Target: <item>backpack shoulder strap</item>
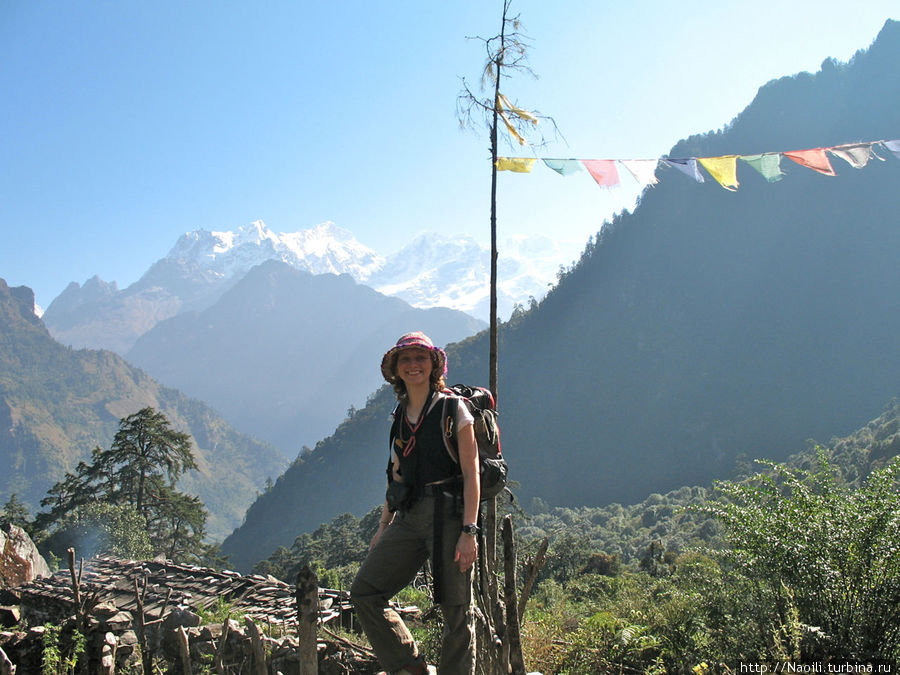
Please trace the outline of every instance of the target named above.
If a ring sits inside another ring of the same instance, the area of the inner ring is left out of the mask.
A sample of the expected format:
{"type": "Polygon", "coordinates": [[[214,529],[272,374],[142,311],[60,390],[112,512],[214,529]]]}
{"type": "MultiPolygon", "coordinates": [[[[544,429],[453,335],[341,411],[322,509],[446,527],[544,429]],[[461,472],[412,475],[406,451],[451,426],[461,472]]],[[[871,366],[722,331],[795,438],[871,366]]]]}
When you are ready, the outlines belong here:
{"type": "Polygon", "coordinates": [[[459,463],[458,454],[458,446],[456,436],[456,423],[458,407],[460,404],[460,398],[454,395],[444,395],[442,405],[443,405],[441,419],[442,436],[445,448],[453,461],[457,464],[459,463]]]}

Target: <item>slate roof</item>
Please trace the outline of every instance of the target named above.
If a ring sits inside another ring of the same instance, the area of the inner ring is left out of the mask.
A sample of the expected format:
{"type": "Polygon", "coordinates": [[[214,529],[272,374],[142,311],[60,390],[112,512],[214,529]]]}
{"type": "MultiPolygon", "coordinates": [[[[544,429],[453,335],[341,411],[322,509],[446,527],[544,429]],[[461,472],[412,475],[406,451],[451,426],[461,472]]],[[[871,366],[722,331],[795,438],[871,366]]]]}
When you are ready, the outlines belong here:
{"type": "MultiPolygon", "coordinates": [[[[136,612],[135,580],[139,589],[146,588],[143,601],[145,616],[159,619],[164,608],[187,607],[194,611],[212,609],[220,597],[228,601],[235,614],[249,616],[260,622],[296,624],[297,617],[294,587],[271,576],[249,575],[163,561],[135,561],[103,557],[84,561],[81,582],[82,598],[96,592],[99,602],[113,604],[120,610],[136,612]]],[[[65,568],[48,577],[40,578],[17,588],[23,608],[28,605],[39,607],[71,605],[73,596],[70,571],[65,568]]],[[[325,623],[351,610],[349,594],[343,591],[319,589],[320,621],[325,623]]]]}

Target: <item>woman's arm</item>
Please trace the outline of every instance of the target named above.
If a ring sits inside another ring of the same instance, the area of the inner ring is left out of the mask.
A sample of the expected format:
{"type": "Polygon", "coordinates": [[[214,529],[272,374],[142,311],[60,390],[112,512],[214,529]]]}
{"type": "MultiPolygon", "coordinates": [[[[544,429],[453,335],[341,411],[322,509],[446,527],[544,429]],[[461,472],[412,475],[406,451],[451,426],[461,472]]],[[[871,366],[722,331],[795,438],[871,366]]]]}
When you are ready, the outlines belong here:
{"type": "MultiPolygon", "coordinates": [[[[459,430],[457,435],[459,454],[459,460],[463,478],[463,516],[462,521],[464,525],[477,523],[480,498],[480,481],[479,460],[473,425],[469,424],[459,430]]],[[[461,533],[456,547],[455,560],[459,565],[460,570],[464,572],[471,568],[475,561],[477,554],[477,536],[461,533]]]]}
{"type": "Polygon", "coordinates": [[[369,551],[373,548],[387,527],[389,526],[393,519],[394,515],[390,510],[387,501],[385,501],[380,518],[379,526],[369,545],[369,551]]]}
{"type": "MultiPolygon", "coordinates": [[[[394,517],[393,513],[390,509],[386,499],[380,517],[380,521],[378,529],[370,542],[369,551],[373,548],[386,528],[390,525],[394,517]]],[[[394,451],[392,451],[391,468],[393,481],[400,481],[399,470],[399,459],[394,451]]]]}

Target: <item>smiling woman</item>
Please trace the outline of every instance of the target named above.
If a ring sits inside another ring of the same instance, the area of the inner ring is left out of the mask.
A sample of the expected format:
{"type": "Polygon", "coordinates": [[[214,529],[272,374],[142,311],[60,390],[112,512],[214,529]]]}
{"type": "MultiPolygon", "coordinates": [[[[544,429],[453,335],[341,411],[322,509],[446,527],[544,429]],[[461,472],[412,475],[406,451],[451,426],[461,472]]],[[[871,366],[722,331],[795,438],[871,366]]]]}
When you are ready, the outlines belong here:
{"type": "Polygon", "coordinates": [[[383,357],[380,370],[399,398],[391,434],[391,454],[388,466],[388,488],[378,531],[373,538],[368,555],[351,587],[358,617],[382,665],[390,672],[418,675],[432,672],[402,619],[387,605],[390,598],[411,582],[427,558],[432,561],[435,602],[441,605],[444,627],[440,660],[442,673],[474,674],[475,660],[474,616],[472,610],[472,575],[477,552],[479,485],[478,459],[471,414],[465,406],[457,406],[456,424],[460,463],[454,462],[444,447],[442,401],[453,394],[445,389],[446,354],[422,332],[405,333],[383,357]]]}

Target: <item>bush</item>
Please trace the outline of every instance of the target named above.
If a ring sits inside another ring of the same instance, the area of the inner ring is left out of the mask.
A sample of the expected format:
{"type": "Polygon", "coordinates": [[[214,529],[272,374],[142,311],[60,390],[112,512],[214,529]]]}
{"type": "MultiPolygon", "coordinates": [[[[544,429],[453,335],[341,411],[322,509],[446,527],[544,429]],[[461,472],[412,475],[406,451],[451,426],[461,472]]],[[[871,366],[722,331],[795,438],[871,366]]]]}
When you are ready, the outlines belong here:
{"type": "Polygon", "coordinates": [[[718,485],[722,498],[702,508],[719,517],[731,547],[728,557],[757,589],[753,607],[760,622],[768,627],[768,657],[773,658],[892,660],[900,658],[900,530],[900,494],[897,482],[900,471],[898,459],[872,473],[857,490],[838,483],[824,453],[820,451],[817,471],[791,469],[784,465],[770,464],[771,472],[757,474],[742,483],[724,482],[718,485]]]}

